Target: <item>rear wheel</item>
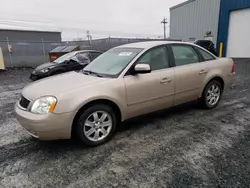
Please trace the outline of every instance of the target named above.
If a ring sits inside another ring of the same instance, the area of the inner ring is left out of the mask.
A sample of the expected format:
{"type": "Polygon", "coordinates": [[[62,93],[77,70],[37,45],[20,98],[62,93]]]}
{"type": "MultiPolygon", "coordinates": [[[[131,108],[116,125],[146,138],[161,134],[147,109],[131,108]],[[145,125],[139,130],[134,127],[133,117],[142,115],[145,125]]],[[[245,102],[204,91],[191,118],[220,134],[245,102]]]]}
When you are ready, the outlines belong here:
{"type": "Polygon", "coordinates": [[[91,146],[96,146],[104,143],[108,141],[114,134],[116,127],[117,123],[117,119],[114,112],[112,108],[106,105],[93,105],[83,112],[80,116],[77,122],[77,130],[76,128],[78,138],[85,144],[91,146]]]}
{"type": "Polygon", "coordinates": [[[214,108],[218,105],[221,98],[222,92],[222,88],[221,83],[216,80],[211,80],[213,81],[209,82],[204,90],[201,100],[202,103],[205,108],[210,109],[214,108]]]}

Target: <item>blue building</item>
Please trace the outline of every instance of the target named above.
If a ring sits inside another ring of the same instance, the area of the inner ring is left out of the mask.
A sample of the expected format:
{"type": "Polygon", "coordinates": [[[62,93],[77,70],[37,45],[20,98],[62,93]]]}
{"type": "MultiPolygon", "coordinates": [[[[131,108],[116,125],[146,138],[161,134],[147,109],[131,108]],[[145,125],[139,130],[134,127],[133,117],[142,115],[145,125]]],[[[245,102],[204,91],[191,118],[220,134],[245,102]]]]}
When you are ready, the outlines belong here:
{"type": "Polygon", "coordinates": [[[222,56],[245,58],[250,58],[250,0],[190,0],[170,8],[170,38],[179,39],[185,41],[190,41],[200,39],[208,39],[213,41],[216,45],[218,53],[222,56]]]}
{"type": "Polygon", "coordinates": [[[250,57],[250,0],[221,0],[219,20],[218,31],[217,46],[222,56],[237,57],[250,57]]]}

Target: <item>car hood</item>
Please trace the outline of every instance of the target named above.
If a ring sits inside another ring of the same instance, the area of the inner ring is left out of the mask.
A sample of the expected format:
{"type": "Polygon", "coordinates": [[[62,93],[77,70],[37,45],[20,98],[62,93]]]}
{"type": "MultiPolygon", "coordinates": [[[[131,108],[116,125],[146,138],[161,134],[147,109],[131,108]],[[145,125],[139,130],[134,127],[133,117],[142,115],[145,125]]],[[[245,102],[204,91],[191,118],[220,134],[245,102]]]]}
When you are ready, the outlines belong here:
{"type": "Polygon", "coordinates": [[[50,96],[48,95],[56,96],[71,89],[75,89],[76,88],[85,86],[96,83],[102,82],[110,79],[112,78],[105,78],[97,77],[90,75],[85,75],[81,73],[75,72],[69,72],[67,73],[66,73],[50,77],[34,82],[25,87],[22,92],[22,95],[30,100],[34,100],[42,96],[50,96]]]}
{"type": "Polygon", "coordinates": [[[44,63],[40,65],[35,68],[35,71],[39,71],[43,69],[50,68],[57,66],[57,64],[52,62],[53,63],[49,62],[46,62],[48,63],[44,63]]]}

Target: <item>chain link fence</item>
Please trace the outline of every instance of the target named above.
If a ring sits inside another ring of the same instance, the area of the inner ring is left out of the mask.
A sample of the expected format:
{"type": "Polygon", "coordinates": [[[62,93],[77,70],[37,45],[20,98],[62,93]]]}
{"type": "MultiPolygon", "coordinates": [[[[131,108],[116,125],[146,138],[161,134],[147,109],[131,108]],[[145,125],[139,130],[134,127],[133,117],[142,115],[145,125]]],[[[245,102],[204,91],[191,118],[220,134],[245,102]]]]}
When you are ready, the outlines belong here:
{"type": "Polygon", "coordinates": [[[76,45],[80,47],[80,49],[92,49],[102,51],[106,51],[114,47],[124,44],[143,41],[153,41],[153,39],[137,39],[115,38],[106,38],[104,39],[98,39],[90,41],[73,41],[57,42],[41,41],[14,41],[0,40],[0,46],[2,49],[5,65],[7,67],[35,67],[45,62],[49,62],[49,52],[58,46],[74,46],[76,45]],[[8,48],[8,44],[12,46],[12,52],[9,52],[8,48]]]}
{"type": "Polygon", "coordinates": [[[83,41],[79,42],[55,42],[33,41],[0,41],[0,46],[2,50],[4,61],[6,67],[36,67],[36,66],[49,61],[49,53],[50,51],[58,46],[73,45],[78,45],[83,49],[87,43],[87,42],[83,41]],[[9,52],[8,48],[8,44],[12,46],[12,52],[9,52]]]}

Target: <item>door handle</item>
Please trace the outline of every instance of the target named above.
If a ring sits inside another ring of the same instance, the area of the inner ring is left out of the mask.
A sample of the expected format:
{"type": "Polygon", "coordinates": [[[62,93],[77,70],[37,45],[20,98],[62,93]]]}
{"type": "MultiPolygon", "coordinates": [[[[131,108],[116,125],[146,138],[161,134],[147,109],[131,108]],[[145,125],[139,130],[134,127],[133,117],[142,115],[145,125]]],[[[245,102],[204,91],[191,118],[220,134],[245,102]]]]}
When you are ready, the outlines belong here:
{"type": "Polygon", "coordinates": [[[202,70],[198,73],[201,75],[208,73],[206,72],[208,71],[203,70],[202,70]]]}
{"type": "Polygon", "coordinates": [[[171,80],[173,79],[163,78],[160,83],[164,84],[165,83],[173,81],[171,80]]]}

